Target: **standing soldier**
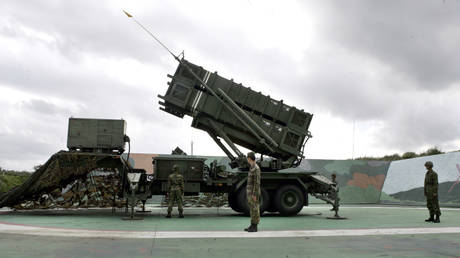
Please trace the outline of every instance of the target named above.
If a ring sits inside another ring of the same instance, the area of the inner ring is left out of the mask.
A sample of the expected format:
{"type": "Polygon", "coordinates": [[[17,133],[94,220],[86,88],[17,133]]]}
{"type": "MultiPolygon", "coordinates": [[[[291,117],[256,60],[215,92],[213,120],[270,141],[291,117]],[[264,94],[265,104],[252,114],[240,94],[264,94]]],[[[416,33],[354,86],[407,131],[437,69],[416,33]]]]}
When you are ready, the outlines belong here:
{"type": "Polygon", "coordinates": [[[260,212],[259,205],[261,192],[260,188],[260,184],[261,172],[259,167],[255,161],[255,152],[249,152],[247,156],[247,160],[250,166],[248,174],[246,192],[249,208],[251,219],[251,225],[247,228],[245,228],[245,231],[252,232],[256,232],[258,231],[257,227],[260,221],[260,212]]]}
{"type": "Polygon", "coordinates": [[[168,181],[169,185],[169,201],[168,208],[166,218],[171,218],[171,214],[174,203],[175,202],[177,202],[179,214],[179,218],[184,218],[183,213],[182,201],[182,197],[184,192],[184,180],[183,176],[179,173],[179,169],[177,165],[173,165],[173,173],[169,175],[168,181]]]}
{"type": "Polygon", "coordinates": [[[440,219],[439,218],[441,214],[439,206],[438,195],[438,178],[437,173],[432,169],[434,164],[430,161],[428,161],[424,164],[427,170],[425,177],[424,186],[424,193],[426,197],[427,205],[428,211],[429,209],[430,217],[424,221],[429,222],[439,223],[440,219]],[[434,219],[434,215],[437,217],[434,219]]]}
{"type": "Polygon", "coordinates": [[[335,211],[335,217],[338,217],[338,211],[340,198],[338,196],[339,188],[337,180],[337,176],[334,172],[331,176],[331,180],[334,185],[336,190],[333,192],[332,193],[332,197],[334,200],[333,209],[332,207],[331,211],[335,211]]]}

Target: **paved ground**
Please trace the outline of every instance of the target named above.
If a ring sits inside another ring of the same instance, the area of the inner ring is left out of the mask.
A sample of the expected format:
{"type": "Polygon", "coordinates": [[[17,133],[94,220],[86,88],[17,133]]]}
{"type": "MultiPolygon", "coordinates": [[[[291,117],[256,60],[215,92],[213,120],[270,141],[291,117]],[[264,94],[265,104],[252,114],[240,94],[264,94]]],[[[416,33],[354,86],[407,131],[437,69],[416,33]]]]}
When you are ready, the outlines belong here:
{"type": "Polygon", "coordinates": [[[113,214],[108,210],[0,212],[0,257],[191,257],[460,257],[460,209],[443,209],[442,224],[424,223],[427,213],[426,208],[350,206],[343,207],[341,215],[350,218],[346,220],[329,220],[325,217],[332,215],[327,206],[312,206],[304,209],[300,215],[292,217],[282,217],[272,214],[262,217],[260,227],[261,231],[251,235],[241,230],[248,224],[248,218],[238,215],[228,209],[212,209],[200,208],[186,209],[186,219],[173,218],[169,219],[164,218],[165,209],[153,208],[153,212],[145,215],[143,221],[122,221],[123,213],[113,214]]]}

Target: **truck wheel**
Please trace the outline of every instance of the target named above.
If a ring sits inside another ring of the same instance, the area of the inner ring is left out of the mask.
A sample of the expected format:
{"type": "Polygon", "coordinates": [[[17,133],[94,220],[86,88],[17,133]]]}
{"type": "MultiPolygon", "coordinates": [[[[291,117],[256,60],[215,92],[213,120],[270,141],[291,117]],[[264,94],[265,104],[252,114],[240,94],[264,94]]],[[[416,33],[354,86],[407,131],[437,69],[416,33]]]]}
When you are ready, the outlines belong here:
{"type": "Polygon", "coordinates": [[[278,211],[275,205],[274,198],[275,192],[273,191],[269,191],[268,193],[270,200],[269,200],[270,202],[269,203],[266,211],[269,212],[278,212],[278,211]]]}
{"type": "Polygon", "coordinates": [[[277,190],[274,199],[275,206],[282,216],[289,216],[297,214],[302,209],[305,202],[305,197],[303,193],[299,187],[295,185],[286,185],[277,190]]]}
{"type": "MultiPolygon", "coordinates": [[[[242,211],[245,215],[249,215],[249,208],[246,193],[246,188],[244,187],[239,191],[238,196],[238,205],[241,207],[242,211]]],[[[259,210],[260,208],[260,214],[262,215],[264,211],[266,211],[267,208],[270,202],[270,199],[267,191],[263,188],[261,188],[261,196],[260,205],[259,210]]]]}
{"type": "Polygon", "coordinates": [[[239,205],[237,197],[238,197],[237,192],[230,192],[228,195],[228,201],[230,208],[236,212],[240,213],[243,212],[243,211],[240,205],[239,205]]]}

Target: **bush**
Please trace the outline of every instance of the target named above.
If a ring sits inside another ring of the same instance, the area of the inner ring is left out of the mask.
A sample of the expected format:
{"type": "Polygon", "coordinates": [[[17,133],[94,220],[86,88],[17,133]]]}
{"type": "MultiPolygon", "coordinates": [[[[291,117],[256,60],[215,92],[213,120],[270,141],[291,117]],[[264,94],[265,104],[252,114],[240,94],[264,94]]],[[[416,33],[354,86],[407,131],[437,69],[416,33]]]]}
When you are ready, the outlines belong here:
{"type": "Polygon", "coordinates": [[[360,160],[371,160],[390,161],[394,161],[403,159],[407,159],[425,156],[435,155],[444,153],[436,147],[431,147],[433,148],[430,148],[426,151],[419,154],[417,154],[414,152],[405,152],[401,157],[400,155],[396,153],[392,155],[386,155],[382,157],[360,157],[355,159],[360,160]]]}
{"type": "Polygon", "coordinates": [[[402,155],[402,159],[408,159],[417,157],[417,154],[414,152],[407,152],[402,155]]]}
{"type": "Polygon", "coordinates": [[[0,193],[9,191],[11,189],[24,183],[30,175],[32,173],[20,171],[4,170],[0,168],[0,193]]]}
{"type": "Polygon", "coordinates": [[[428,149],[426,152],[422,153],[420,154],[424,156],[434,155],[441,154],[445,153],[435,147],[428,149]]]}

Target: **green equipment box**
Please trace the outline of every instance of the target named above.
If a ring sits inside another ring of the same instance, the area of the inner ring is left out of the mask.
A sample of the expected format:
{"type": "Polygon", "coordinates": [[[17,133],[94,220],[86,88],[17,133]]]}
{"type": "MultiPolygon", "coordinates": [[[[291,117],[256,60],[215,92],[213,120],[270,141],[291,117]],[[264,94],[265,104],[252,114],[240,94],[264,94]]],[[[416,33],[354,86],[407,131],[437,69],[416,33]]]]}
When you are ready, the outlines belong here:
{"type": "Polygon", "coordinates": [[[181,155],[159,155],[161,156],[154,157],[152,162],[154,167],[154,177],[156,181],[161,182],[161,191],[167,192],[169,188],[168,179],[170,174],[173,173],[173,165],[178,165],[179,173],[183,175],[185,183],[185,193],[196,193],[200,192],[200,183],[204,181],[204,173],[205,167],[204,162],[206,159],[197,157],[181,155]]]}
{"type": "Polygon", "coordinates": [[[70,150],[88,152],[100,152],[109,153],[114,152],[123,153],[125,149],[125,137],[127,124],[125,120],[101,119],[73,118],[69,118],[67,146],[70,150]]]}
{"type": "Polygon", "coordinates": [[[159,180],[163,180],[167,181],[170,174],[173,173],[173,165],[178,165],[179,173],[183,175],[185,181],[192,181],[199,182],[203,181],[204,161],[207,159],[192,156],[178,155],[159,155],[161,156],[154,157],[153,160],[155,179],[159,180]]]}

